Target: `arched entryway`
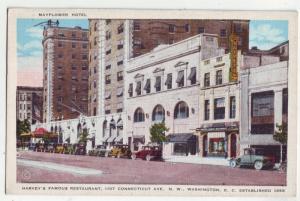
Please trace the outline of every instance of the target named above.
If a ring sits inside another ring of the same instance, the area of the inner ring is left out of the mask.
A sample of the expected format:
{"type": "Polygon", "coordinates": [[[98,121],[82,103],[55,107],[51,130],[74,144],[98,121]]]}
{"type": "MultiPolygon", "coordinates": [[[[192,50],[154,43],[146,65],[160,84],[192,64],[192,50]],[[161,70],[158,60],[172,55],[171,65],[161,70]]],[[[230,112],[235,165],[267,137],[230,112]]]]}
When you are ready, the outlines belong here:
{"type": "Polygon", "coordinates": [[[237,155],[237,135],[235,134],[231,134],[230,137],[230,157],[231,157],[235,158],[237,155]]]}

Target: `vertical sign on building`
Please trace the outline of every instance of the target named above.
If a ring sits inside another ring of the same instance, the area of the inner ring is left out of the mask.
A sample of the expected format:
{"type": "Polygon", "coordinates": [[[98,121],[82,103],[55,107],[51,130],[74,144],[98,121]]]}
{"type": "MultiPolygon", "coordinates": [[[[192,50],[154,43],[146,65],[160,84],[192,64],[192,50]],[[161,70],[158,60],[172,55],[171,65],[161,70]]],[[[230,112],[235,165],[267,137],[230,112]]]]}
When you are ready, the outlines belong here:
{"type": "Polygon", "coordinates": [[[232,33],[229,38],[230,44],[230,58],[231,64],[230,69],[230,73],[229,77],[230,81],[236,81],[238,80],[237,67],[237,60],[238,52],[237,48],[238,44],[238,38],[236,34],[234,33],[232,33]]]}

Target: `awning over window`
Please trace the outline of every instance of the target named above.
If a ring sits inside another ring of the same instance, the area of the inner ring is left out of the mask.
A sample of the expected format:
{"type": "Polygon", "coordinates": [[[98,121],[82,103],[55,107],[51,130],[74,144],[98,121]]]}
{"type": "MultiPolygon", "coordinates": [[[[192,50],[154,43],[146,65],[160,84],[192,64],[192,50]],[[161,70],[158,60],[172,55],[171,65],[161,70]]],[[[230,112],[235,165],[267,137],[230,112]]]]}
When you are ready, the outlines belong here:
{"type": "Polygon", "coordinates": [[[112,135],[114,136],[109,137],[107,140],[107,142],[113,142],[116,137],[117,136],[112,135]]]}
{"type": "Polygon", "coordinates": [[[122,96],[123,94],[123,87],[122,89],[121,87],[117,89],[117,96],[122,96]]]}
{"type": "Polygon", "coordinates": [[[190,80],[194,79],[194,78],[196,75],[196,69],[194,66],[193,69],[192,67],[189,75],[188,78],[190,80]]]}
{"type": "Polygon", "coordinates": [[[184,71],[179,71],[178,74],[178,76],[176,80],[176,83],[179,83],[183,81],[184,77],[184,71]]]}
{"type": "Polygon", "coordinates": [[[166,85],[172,84],[172,75],[170,74],[168,74],[167,77],[165,84],[166,85]]]}
{"type": "Polygon", "coordinates": [[[141,82],[137,82],[135,91],[139,94],[141,91],[141,82]]]}
{"type": "Polygon", "coordinates": [[[123,125],[123,120],[121,118],[119,121],[118,119],[117,126],[118,127],[124,126],[123,125]]]}
{"type": "Polygon", "coordinates": [[[120,143],[122,143],[123,138],[122,135],[120,135],[116,137],[114,141],[120,143]]]}
{"type": "Polygon", "coordinates": [[[167,136],[167,140],[168,142],[179,143],[184,143],[196,141],[197,137],[191,133],[179,133],[175,134],[171,134],[167,136]]]}
{"type": "Polygon", "coordinates": [[[103,141],[104,142],[105,142],[111,137],[109,136],[104,136],[103,141]]]}
{"type": "Polygon", "coordinates": [[[155,88],[159,88],[161,85],[161,77],[156,77],[156,81],[154,86],[155,88]]]}
{"type": "Polygon", "coordinates": [[[150,79],[147,79],[146,83],[144,87],[144,90],[148,91],[149,89],[150,91],[151,84],[150,83],[150,79]]]}
{"type": "Polygon", "coordinates": [[[105,99],[109,99],[111,96],[111,92],[106,92],[105,95],[105,99]]]}

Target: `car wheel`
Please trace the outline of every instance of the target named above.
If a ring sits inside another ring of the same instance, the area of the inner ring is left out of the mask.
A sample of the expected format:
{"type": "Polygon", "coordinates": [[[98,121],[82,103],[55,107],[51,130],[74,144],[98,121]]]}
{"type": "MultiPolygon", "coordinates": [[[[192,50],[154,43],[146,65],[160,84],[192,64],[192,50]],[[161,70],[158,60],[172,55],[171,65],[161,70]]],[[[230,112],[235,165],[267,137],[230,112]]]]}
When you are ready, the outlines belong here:
{"type": "Polygon", "coordinates": [[[231,160],[230,163],[230,167],[233,168],[237,167],[237,163],[236,160],[231,160]]]}
{"type": "Polygon", "coordinates": [[[254,166],[255,169],[257,170],[261,170],[263,167],[263,162],[261,161],[255,161],[254,166]]]}
{"type": "Polygon", "coordinates": [[[151,156],[148,154],[146,157],[146,161],[150,161],[151,160],[151,156]]]}
{"type": "Polygon", "coordinates": [[[136,154],[132,154],[131,157],[132,160],[135,160],[136,158],[136,154]]]}

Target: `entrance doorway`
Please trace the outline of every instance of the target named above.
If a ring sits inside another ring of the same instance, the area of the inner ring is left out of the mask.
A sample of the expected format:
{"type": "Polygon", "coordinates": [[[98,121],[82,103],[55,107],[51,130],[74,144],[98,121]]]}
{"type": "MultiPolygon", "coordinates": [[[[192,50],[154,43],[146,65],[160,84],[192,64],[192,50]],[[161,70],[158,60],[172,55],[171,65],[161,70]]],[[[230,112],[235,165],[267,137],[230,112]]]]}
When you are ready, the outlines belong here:
{"type": "Polygon", "coordinates": [[[231,134],[230,139],[230,143],[231,141],[230,146],[230,157],[234,157],[235,159],[236,155],[236,150],[237,152],[236,143],[237,141],[236,134],[231,134]]]}

